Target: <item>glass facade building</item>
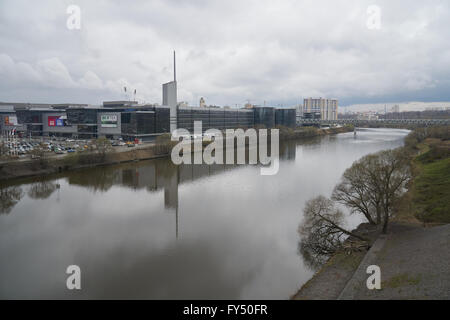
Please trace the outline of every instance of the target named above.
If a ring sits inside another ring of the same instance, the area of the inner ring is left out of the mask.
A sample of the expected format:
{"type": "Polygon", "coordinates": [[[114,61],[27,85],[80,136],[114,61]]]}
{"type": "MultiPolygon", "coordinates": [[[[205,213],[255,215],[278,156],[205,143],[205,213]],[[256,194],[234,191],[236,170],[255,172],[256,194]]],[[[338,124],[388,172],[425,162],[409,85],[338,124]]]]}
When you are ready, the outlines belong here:
{"type": "Polygon", "coordinates": [[[294,109],[275,109],[275,125],[278,126],[295,127],[296,125],[296,110],[294,109]]]}
{"type": "Polygon", "coordinates": [[[267,128],[271,128],[275,126],[275,109],[271,107],[255,107],[253,108],[254,112],[254,124],[257,125],[263,126],[267,128]]]}
{"type": "MultiPolygon", "coordinates": [[[[115,105],[109,104],[108,107],[75,107],[39,110],[34,108],[15,110],[19,125],[26,128],[27,134],[40,135],[71,136],[77,138],[94,138],[104,136],[111,139],[122,137],[129,139],[151,137],[170,132],[171,126],[171,109],[165,106],[145,105],[127,105],[119,104],[115,105]]],[[[291,127],[296,126],[296,114],[295,109],[277,109],[270,107],[255,107],[251,109],[236,109],[213,107],[176,107],[176,127],[186,129],[193,134],[195,121],[201,121],[203,132],[212,128],[221,130],[259,126],[270,128],[280,125],[291,127]]]]}
{"type": "Polygon", "coordinates": [[[213,128],[221,130],[235,128],[246,128],[254,126],[254,114],[253,110],[243,109],[206,108],[192,107],[178,108],[177,117],[177,127],[186,129],[190,132],[193,132],[194,128],[194,121],[202,121],[202,128],[203,132],[209,129],[213,128]]]}

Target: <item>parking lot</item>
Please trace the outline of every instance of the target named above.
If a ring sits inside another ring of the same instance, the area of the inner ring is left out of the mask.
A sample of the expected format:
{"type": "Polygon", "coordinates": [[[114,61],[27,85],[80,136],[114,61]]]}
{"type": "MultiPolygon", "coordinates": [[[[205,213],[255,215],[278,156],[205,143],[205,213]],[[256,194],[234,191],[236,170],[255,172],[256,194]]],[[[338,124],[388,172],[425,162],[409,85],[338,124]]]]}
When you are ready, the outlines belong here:
{"type": "MultiPolygon", "coordinates": [[[[0,143],[2,146],[2,156],[18,158],[20,159],[37,157],[37,154],[44,152],[48,156],[57,155],[61,155],[69,153],[91,151],[96,147],[92,140],[82,139],[61,138],[49,137],[42,137],[22,138],[11,136],[1,136],[0,143]]],[[[116,140],[107,140],[107,141],[115,151],[123,151],[128,150],[129,147],[135,147],[135,143],[129,142],[125,142],[121,139],[116,140]]]]}

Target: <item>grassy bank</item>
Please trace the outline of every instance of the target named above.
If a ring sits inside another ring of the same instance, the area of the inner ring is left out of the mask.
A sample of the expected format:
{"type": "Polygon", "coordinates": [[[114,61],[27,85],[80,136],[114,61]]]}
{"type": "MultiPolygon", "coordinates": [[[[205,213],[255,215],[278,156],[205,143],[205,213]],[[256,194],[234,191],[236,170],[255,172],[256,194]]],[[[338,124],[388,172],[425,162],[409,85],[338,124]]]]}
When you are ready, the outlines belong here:
{"type": "MultiPolygon", "coordinates": [[[[405,139],[404,152],[411,156],[412,178],[407,190],[396,205],[393,222],[400,223],[400,228],[391,228],[391,232],[396,233],[395,229],[401,229],[403,225],[419,225],[425,223],[437,224],[450,223],[450,127],[416,128],[405,139]]],[[[334,299],[338,297],[364,257],[366,252],[354,252],[350,254],[339,252],[329,258],[323,266],[292,298],[297,299],[334,299]]],[[[374,231],[371,237],[372,243],[376,239],[378,232],[374,231]]]]}
{"type": "Polygon", "coordinates": [[[408,190],[397,206],[397,221],[411,221],[415,220],[424,223],[450,223],[450,142],[449,138],[450,132],[450,128],[445,127],[427,132],[423,130],[413,132],[406,141],[408,147],[416,151],[416,156],[412,159],[413,177],[408,190]]]}

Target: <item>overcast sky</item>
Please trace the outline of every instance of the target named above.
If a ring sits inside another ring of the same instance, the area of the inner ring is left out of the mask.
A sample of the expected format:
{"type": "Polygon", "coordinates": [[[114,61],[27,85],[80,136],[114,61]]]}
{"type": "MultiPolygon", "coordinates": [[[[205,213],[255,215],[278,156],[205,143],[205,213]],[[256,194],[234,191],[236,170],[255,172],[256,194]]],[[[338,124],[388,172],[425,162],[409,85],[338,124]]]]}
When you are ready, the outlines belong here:
{"type": "Polygon", "coordinates": [[[88,1],[70,0],[38,1],[0,0],[0,101],[37,102],[66,102],[100,104],[104,100],[124,99],[123,86],[137,90],[137,100],[161,103],[161,84],[172,80],[172,50],[177,52],[178,99],[197,106],[200,97],[204,96],[207,104],[228,105],[244,104],[248,98],[254,104],[292,105],[309,96],[333,97],[340,99],[340,105],[405,101],[450,101],[450,1],[399,1],[329,0],[294,1],[234,0],[218,1],[206,0],[88,1]],[[76,4],[81,10],[81,28],[70,30],[67,26],[67,6],[76,4]],[[369,5],[376,5],[381,11],[379,29],[374,11],[367,12],[369,5]]]}

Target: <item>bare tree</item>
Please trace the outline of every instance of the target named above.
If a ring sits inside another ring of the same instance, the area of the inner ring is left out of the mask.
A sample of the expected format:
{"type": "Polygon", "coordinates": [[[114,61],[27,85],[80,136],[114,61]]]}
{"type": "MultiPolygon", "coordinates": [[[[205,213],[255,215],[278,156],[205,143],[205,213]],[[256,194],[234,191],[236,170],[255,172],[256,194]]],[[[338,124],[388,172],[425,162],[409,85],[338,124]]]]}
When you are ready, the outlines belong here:
{"type": "Polygon", "coordinates": [[[30,153],[30,155],[32,159],[36,159],[38,163],[41,167],[46,167],[48,163],[47,162],[48,155],[49,153],[47,148],[46,145],[41,143],[33,148],[33,149],[30,153]]]}
{"type": "Polygon", "coordinates": [[[316,255],[328,255],[333,253],[341,248],[346,236],[352,236],[363,241],[367,241],[367,239],[359,235],[347,230],[343,227],[344,217],[343,212],[336,208],[333,201],[323,196],[319,196],[308,201],[307,202],[304,209],[304,216],[303,221],[298,230],[301,237],[301,250],[307,251],[311,254],[316,255]]]}
{"type": "Polygon", "coordinates": [[[0,142],[0,157],[4,157],[8,155],[9,151],[9,149],[7,145],[3,142],[0,142]]]}
{"type": "Polygon", "coordinates": [[[409,155],[402,149],[398,149],[394,150],[389,150],[378,153],[377,170],[377,178],[378,189],[381,194],[383,213],[383,227],[382,232],[386,234],[389,220],[393,213],[393,208],[395,203],[405,191],[407,184],[411,177],[409,155]]]}
{"type": "Polygon", "coordinates": [[[92,139],[88,149],[94,156],[94,161],[103,161],[106,159],[106,155],[110,152],[112,151],[112,146],[110,140],[104,137],[101,137],[96,139],[92,139]]]}
{"type": "Polygon", "coordinates": [[[356,162],[348,169],[344,173],[341,181],[335,188],[332,195],[332,199],[344,205],[350,209],[352,213],[362,213],[370,224],[383,224],[383,233],[387,233],[387,227],[389,218],[392,214],[393,205],[404,191],[410,176],[409,161],[410,157],[404,148],[399,149],[382,151],[375,154],[366,156],[356,162]]]}
{"type": "Polygon", "coordinates": [[[10,213],[13,207],[20,201],[23,196],[23,192],[22,188],[16,186],[12,186],[8,187],[0,186],[0,214],[6,214],[10,213]]]}
{"type": "Polygon", "coordinates": [[[335,187],[332,195],[332,199],[344,205],[350,209],[352,213],[362,213],[370,224],[381,224],[381,195],[379,191],[375,190],[377,187],[376,179],[377,173],[377,155],[368,155],[357,161],[349,168],[345,171],[339,184],[335,187]]]}
{"type": "Polygon", "coordinates": [[[173,147],[176,143],[175,141],[171,141],[171,136],[168,132],[157,137],[155,143],[155,147],[154,149],[156,154],[161,155],[170,153],[173,147]]]}

